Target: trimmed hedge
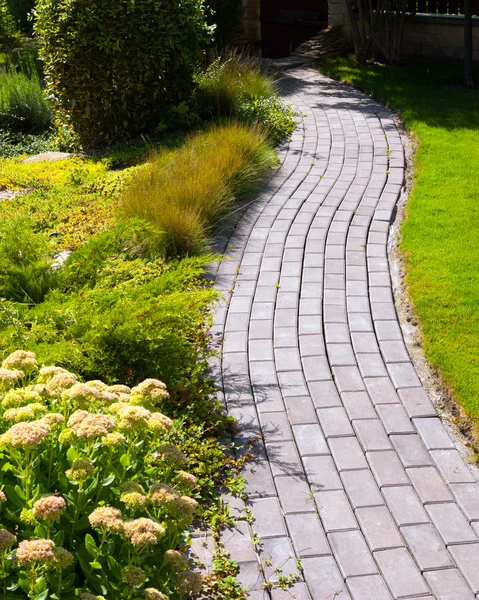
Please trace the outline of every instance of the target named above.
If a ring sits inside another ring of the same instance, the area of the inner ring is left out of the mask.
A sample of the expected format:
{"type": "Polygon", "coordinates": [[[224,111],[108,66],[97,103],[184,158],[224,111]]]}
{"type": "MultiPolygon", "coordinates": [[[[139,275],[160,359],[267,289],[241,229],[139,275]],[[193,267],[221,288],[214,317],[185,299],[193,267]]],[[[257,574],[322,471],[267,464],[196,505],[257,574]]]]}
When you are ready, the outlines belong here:
{"type": "Polygon", "coordinates": [[[188,98],[193,88],[193,74],[201,58],[208,36],[202,0],[115,0],[37,0],[35,30],[41,45],[41,55],[44,60],[46,81],[56,115],[56,124],[63,130],[70,129],[83,147],[89,148],[134,136],[151,125],[159,122],[168,108],[188,98]]]}

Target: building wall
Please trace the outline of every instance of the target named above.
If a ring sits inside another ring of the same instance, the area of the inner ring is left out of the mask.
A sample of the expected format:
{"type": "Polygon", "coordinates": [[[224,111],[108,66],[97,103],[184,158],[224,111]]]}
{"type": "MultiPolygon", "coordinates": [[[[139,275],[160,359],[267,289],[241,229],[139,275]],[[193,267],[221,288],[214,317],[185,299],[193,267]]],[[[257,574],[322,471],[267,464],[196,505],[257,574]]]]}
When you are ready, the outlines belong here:
{"type": "MultiPolygon", "coordinates": [[[[462,59],[464,55],[464,39],[463,18],[458,16],[440,15],[419,15],[408,17],[405,26],[402,48],[402,54],[406,57],[412,57],[446,59],[462,59]]],[[[345,0],[329,0],[329,25],[341,25],[344,35],[351,40],[351,29],[345,9],[345,0]]],[[[474,52],[474,60],[479,61],[479,18],[474,18],[473,34],[474,52]]]]}

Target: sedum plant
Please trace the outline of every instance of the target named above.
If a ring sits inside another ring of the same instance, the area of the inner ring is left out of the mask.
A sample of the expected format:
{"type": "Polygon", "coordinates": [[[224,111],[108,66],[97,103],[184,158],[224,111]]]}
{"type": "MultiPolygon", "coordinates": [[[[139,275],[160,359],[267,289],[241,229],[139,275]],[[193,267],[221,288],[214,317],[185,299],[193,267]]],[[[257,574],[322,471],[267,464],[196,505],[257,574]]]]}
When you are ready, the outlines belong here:
{"type": "Polygon", "coordinates": [[[38,600],[147,599],[157,600],[178,599],[201,592],[201,576],[190,568],[183,550],[198,503],[192,496],[198,480],[188,470],[189,459],[172,441],[181,426],[162,413],[161,409],[168,397],[166,386],[158,380],[148,379],[132,388],[122,385],[109,386],[100,381],[80,382],[75,375],[60,367],[49,366],[39,369],[33,352],[16,351],[3,361],[0,371],[0,468],[2,474],[0,478],[0,598],[26,598],[38,600]]]}

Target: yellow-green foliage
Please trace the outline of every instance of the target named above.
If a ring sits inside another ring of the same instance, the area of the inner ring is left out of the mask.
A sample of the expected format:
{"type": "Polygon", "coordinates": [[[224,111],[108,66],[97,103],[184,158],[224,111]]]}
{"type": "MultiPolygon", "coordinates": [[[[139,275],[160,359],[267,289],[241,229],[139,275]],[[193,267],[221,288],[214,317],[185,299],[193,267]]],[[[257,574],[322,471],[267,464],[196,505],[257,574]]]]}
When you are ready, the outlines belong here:
{"type": "Polygon", "coordinates": [[[120,215],[126,218],[137,217],[153,223],[163,231],[166,252],[170,255],[186,255],[203,250],[212,229],[227,212],[235,199],[241,197],[259,182],[273,163],[275,157],[266,141],[266,133],[257,127],[233,123],[212,127],[205,132],[194,136],[179,149],[161,152],[135,173],[131,184],[125,188],[120,204],[120,215]]]}
{"type": "Polygon", "coordinates": [[[29,191],[28,195],[19,195],[12,199],[2,201],[0,208],[0,220],[12,220],[21,215],[28,216],[32,221],[36,230],[55,235],[55,246],[58,251],[76,248],[89,237],[104,229],[113,220],[113,203],[135,167],[121,171],[109,171],[107,160],[82,159],[78,157],[52,162],[43,162],[24,163],[22,157],[13,159],[0,159],[0,189],[19,190],[29,191]]]}

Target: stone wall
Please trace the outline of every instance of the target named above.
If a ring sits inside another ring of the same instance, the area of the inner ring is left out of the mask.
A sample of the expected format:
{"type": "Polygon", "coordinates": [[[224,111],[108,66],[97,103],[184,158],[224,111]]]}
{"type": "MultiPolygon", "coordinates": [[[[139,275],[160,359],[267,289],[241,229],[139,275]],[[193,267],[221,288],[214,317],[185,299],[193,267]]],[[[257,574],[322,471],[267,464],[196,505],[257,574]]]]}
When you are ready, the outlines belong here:
{"type": "MultiPolygon", "coordinates": [[[[462,59],[464,54],[464,41],[463,18],[458,16],[418,14],[414,16],[409,16],[406,21],[402,49],[403,56],[410,57],[445,59],[462,59]]],[[[341,25],[343,33],[347,38],[351,40],[351,29],[347,16],[345,6],[345,0],[329,0],[329,25],[341,25]]],[[[473,30],[474,60],[479,62],[479,18],[475,17],[473,30]]]]}
{"type": "Polygon", "coordinates": [[[235,39],[235,44],[242,46],[247,46],[260,53],[261,37],[260,8],[260,0],[243,0],[244,10],[241,20],[240,29],[235,39]]]}

